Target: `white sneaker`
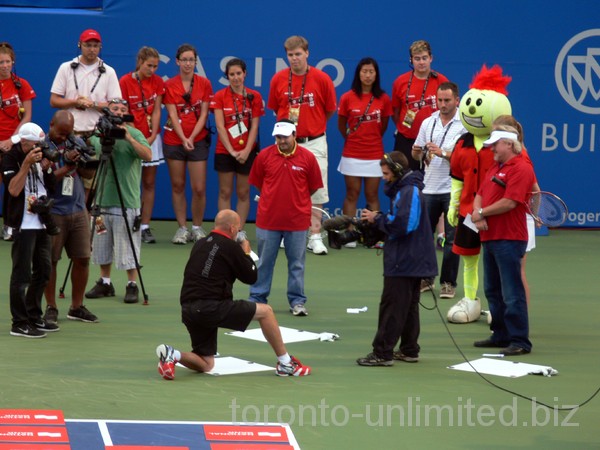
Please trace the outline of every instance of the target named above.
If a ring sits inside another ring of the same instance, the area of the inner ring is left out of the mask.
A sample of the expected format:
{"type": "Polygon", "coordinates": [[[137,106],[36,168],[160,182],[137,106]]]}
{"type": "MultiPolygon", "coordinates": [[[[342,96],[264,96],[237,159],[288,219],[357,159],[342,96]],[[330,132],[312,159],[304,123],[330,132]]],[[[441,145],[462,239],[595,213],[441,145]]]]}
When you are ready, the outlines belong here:
{"type": "Polygon", "coordinates": [[[306,307],[302,304],[297,304],[290,308],[290,312],[295,316],[307,316],[308,314],[306,307]]]}
{"type": "Polygon", "coordinates": [[[195,242],[205,237],[206,237],[206,231],[201,227],[199,228],[192,228],[189,239],[190,241],[195,242]]]}
{"type": "Polygon", "coordinates": [[[345,249],[346,248],[356,248],[357,246],[357,241],[354,241],[344,244],[345,249]]]}
{"type": "Polygon", "coordinates": [[[172,239],[172,243],[174,244],[183,245],[187,243],[190,239],[190,232],[186,229],[188,228],[180,227],[176,232],[173,238],[172,239]]]}
{"type": "Polygon", "coordinates": [[[480,318],[481,312],[481,305],[478,297],[474,300],[465,297],[451,307],[447,314],[447,320],[452,323],[468,323],[476,321],[480,318]]]}
{"type": "Polygon", "coordinates": [[[328,251],[323,243],[322,238],[320,234],[315,234],[310,236],[309,241],[307,245],[307,250],[308,250],[317,255],[327,255],[328,251]]]}
{"type": "Polygon", "coordinates": [[[279,248],[280,247],[282,249],[286,248],[285,247],[284,243],[284,239],[282,238],[280,242],[279,248]]]}

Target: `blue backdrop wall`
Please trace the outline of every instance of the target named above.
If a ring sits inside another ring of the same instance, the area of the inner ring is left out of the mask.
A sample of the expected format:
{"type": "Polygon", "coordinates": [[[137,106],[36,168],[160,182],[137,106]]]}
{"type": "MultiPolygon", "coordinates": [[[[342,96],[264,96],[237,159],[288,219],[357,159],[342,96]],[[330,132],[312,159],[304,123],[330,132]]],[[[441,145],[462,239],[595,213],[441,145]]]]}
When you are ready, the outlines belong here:
{"type": "MultiPolygon", "coordinates": [[[[483,64],[500,64],[513,79],[508,91],[514,114],[524,125],[526,145],[533,161],[542,188],[556,193],[566,201],[570,209],[568,227],[600,227],[600,197],[597,176],[600,147],[600,127],[596,130],[600,109],[600,27],[597,20],[597,2],[593,0],[576,0],[569,2],[550,2],[539,0],[476,3],[468,0],[416,2],[384,0],[370,4],[354,0],[325,2],[313,0],[291,3],[269,0],[254,2],[232,0],[225,2],[195,0],[145,1],[123,0],[62,0],[50,2],[15,1],[0,3],[1,39],[11,42],[16,49],[18,74],[29,81],[37,92],[34,108],[34,121],[46,127],[52,113],[49,103],[49,90],[59,64],[76,56],[78,36],[83,29],[96,28],[103,37],[102,57],[121,75],[134,69],[137,50],[144,45],[156,47],[162,55],[158,73],[166,78],[178,73],[173,56],[180,43],[189,42],[198,48],[200,56],[197,71],[211,80],[215,91],[226,85],[222,73],[225,58],[237,55],[248,62],[247,84],[261,92],[267,99],[270,77],[286,65],[283,42],[291,34],[301,34],[308,38],[310,45],[309,63],[325,70],[334,80],[338,97],[349,88],[356,63],[368,54],[380,62],[383,85],[389,93],[395,76],[408,70],[408,47],[416,39],[426,39],[432,44],[434,55],[433,67],[457,83],[465,93],[471,79],[483,64]],[[50,3],[54,8],[39,7],[50,3]]],[[[334,116],[329,123],[330,170],[331,212],[340,209],[344,195],[343,177],[336,171],[342,145],[334,116]]],[[[164,164],[159,170],[154,218],[173,218],[168,172],[164,164]]],[[[216,215],[217,175],[212,171],[212,156],[209,161],[206,220],[216,215]]],[[[269,110],[261,123],[261,143],[269,143],[274,118],[269,110]]],[[[393,146],[392,125],[384,139],[388,150],[393,146]]]]}

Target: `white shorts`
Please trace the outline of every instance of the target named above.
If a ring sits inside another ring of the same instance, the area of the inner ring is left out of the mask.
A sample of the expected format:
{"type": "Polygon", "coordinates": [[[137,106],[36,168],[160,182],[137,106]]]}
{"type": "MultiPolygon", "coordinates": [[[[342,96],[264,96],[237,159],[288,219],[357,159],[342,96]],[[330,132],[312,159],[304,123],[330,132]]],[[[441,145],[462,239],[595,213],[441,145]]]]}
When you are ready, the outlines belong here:
{"type": "Polygon", "coordinates": [[[152,151],[152,159],[149,161],[142,161],[142,167],[157,166],[165,163],[163,152],[163,148],[161,136],[157,134],[157,136],[153,143],[150,147],[152,151]]]}
{"type": "Polygon", "coordinates": [[[342,157],[338,166],[337,170],[344,175],[349,176],[382,178],[382,173],[379,159],[375,160],[365,160],[353,158],[342,157]]]}
{"type": "Polygon", "coordinates": [[[535,221],[531,215],[530,214],[526,214],[526,218],[528,234],[528,241],[526,251],[527,253],[536,247],[535,230],[536,230],[535,221]]]}
{"type": "MultiPolygon", "coordinates": [[[[122,270],[128,270],[136,268],[135,260],[122,213],[121,207],[100,208],[107,232],[99,235],[94,231],[92,246],[92,263],[102,265],[110,264],[114,261],[117,269],[122,270]]],[[[140,230],[135,232],[131,229],[135,218],[139,213],[139,209],[126,208],[126,212],[128,224],[132,234],[132,238],[138,262],[140,261],[141,239],[141,234],[140,230]]]]}
{"type": "Polygon", "coordinates": [[[323,136],[299,145],[311,151],[315,156],[320,168],[324,188],[319,189],[312,195],[311,200],[314,205],[321,205],[329,202],[327,173],[328,169],[328,149],[326,135],[323,136]]]}

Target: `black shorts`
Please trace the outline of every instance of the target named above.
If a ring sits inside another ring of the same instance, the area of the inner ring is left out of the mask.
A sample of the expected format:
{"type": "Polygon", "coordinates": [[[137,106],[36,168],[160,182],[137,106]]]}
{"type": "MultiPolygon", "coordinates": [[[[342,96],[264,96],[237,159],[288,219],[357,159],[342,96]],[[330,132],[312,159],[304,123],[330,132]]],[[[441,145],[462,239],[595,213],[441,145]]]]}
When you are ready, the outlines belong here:
{"type": "Polygon", "coordinates": [[[214,167],[215,171],[220,172],[234,172],[238,174],[245,175],[249,175],[252,165],[255,159],[257,154],[257,150],[255,149],[250,152],[247,159],[245,163],[241,164],[235,158],[229,154],[215,154],[214,167]]]}
{"type": "Polygon", "coordinates": [[[182,320],[189,332],[192,344],[192,352],[200,356],[214,356],[217,351],[217,335],[219,327],[239,331],[245,331],[256,313],[256,303],[245,300],[199,300],[182,305],[182,320]]]}
{"type": "Polygon", "coordinates": [[[481,246],[479,234],[464,225],[464,217],[459,216],[459,221],[455,233],[453,248],[453,252],[460,255],[467,256],[479,255],[481,246]]]}
{"type": "Polygon", "coordinates": [[[209,145],[207,139],[203,139],[194,143],[194,149],[190,151],[184,149],[183,145],[171,145],[163,144],[163,152],[165,159],[193,162],[196,161],[207,161],[209,154],[209,145]]]}

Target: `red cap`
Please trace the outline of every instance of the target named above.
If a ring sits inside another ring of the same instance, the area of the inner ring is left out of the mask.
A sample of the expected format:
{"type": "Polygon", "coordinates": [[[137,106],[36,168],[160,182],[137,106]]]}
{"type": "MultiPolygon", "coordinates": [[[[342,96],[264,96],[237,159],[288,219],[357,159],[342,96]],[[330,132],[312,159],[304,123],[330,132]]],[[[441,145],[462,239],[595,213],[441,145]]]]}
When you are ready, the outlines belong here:
{"type": "Polygon", "coordinates": [[[100,42],[101,42],[101,37],[99,33],[95,30],[91,29],[87,29],[82,32],[80,36],[80,42],[86,42],[92,40],[96,40],[100,42]]]}

